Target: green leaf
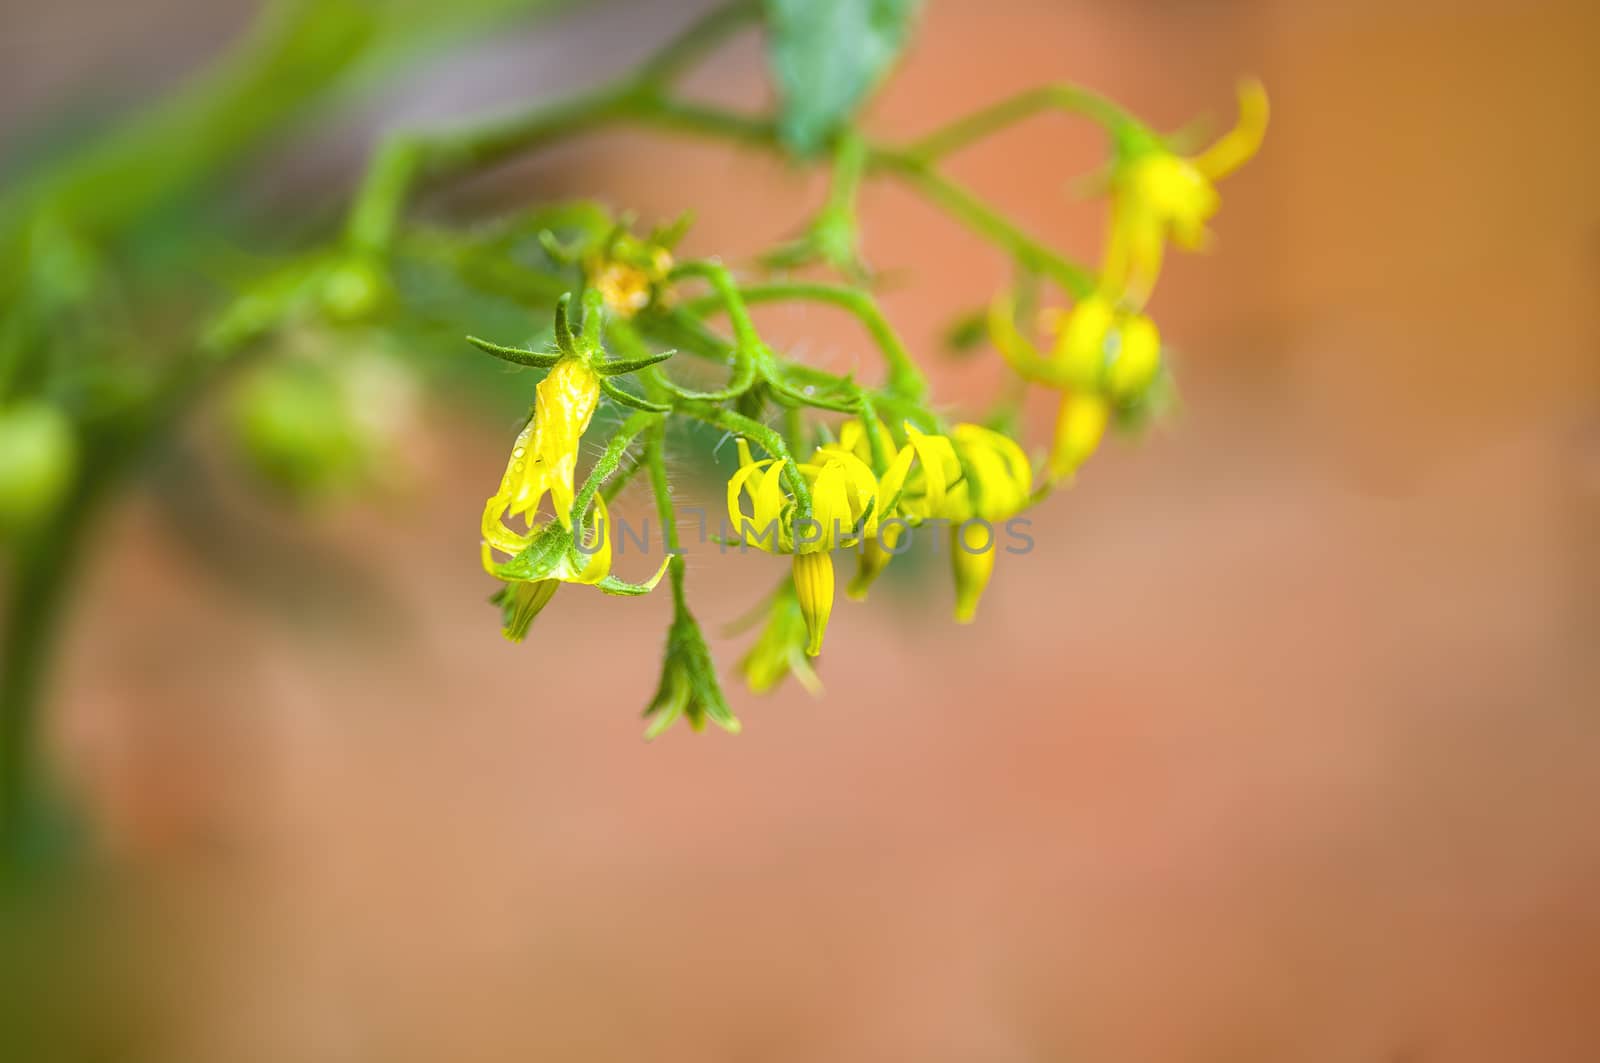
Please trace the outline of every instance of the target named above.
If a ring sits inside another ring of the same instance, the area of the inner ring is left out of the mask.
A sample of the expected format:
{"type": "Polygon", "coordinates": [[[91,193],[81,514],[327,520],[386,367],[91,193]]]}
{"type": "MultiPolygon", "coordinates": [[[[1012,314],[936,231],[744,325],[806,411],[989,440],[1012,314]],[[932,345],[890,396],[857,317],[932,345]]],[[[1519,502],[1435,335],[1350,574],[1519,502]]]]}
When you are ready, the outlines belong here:
{"type": "Polygon", "coordinates": [[[811,156],[823,149],[837,132],[847,124],[903,48],[920,0],[766,0],[769,32],[769,59],[781,101],[780,132],[785,144],[798,155],[811,156]]]}

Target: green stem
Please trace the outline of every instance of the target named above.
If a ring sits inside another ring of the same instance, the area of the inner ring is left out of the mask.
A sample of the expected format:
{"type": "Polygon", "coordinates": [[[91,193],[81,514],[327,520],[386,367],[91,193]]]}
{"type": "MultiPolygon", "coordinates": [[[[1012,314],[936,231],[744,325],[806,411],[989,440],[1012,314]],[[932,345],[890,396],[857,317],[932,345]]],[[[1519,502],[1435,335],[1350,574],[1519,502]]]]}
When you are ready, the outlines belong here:
{"type": "MultiPolygon", "coordinates": [[[[745,304],[794,300],[803,300],[829,303],[847,311],[859,319],[881,352],[887,368],[889,391],[908,399],[919,400],[928,393],[928,384],[916,362],[874,300],[866,293],[854,288],[803,281],[784,281],[747,286],[738,291],[745,304]]],[[[705,304],[690,304],[689,308],[694,309],[705,304]]]]}
{"type": "Polygon", "coordinates": [[[44,781],[38,768],[37,731],[45,677],[58,633],[68,582],[73,544],[55,540],[20,558],[5,610],[4,644],[0,648],[0,882],[25,869],[32,854],[33,828],[38,822],[44,781]]]}
{"type": "Polygon", "coordinates": [[[495,164],[513,155],[622,117],[631,109],[633,86],[625,82],[522,114],[454,131],[431,134],[405,132],[392,135],[381,146],[360,187],[347,224],[347,241],[354,250],[382,254],[392,241],[398,219],[415,185],[495,164]]]}
{"type": "Polygon", "coordinates": [[[965,188],[913,157],[899,153],[879,153],[879,163],[953,218],[1010,253],[1019,263],[1048,277],[1074,296],[1081,298],[1092,293],[1096,285],[1094,275],[1083,267],[1071,262],[1027,235],[1021,228],[986,204],[965,188]]]}
{"type": "Polygon", "coordinates": [[[694,22],[676,38],[664,46],[637,71],[637,80],[662,87],[674,82],[730,36],[747,26],[758,22],[762,12],[758,0],[733,0],[729,3],[713,9],[694,22]]]}
{"type": "Polygon", "coordinates": [[[664,451],[665,423],[661,422],[653,427],[646,439],[645,452],[645,464],[648,469],[659,522],[661,523],[664,548],[672,555],[669,565],[669,577],[672,589],[675,612],[681,617],[687,615],[688,609],[684,585],[686,567],[681,547],[665,464],[664,451]]]}
{"type": "Polygon", "coordinates": [[[851,130],[843,136],[835,153],[832,177],[827,204],[825,209],[845,218],[853,220],[855,216],[855,205],[861,182],[866,170],[870,149],[865,139],[858,133],[851,130]]]}
{"type": "Polygon", "coordinates": [[[631,75],[593,91],[513,115],[454,130],[431,133],[410,131],[393,134],[380,146],[358,192],[347,223],[346,243],[357,252],[380,253],[387,251],[406,203],[416,185],[486,167],[569,135],[619,121],[630,120],[667,129],[760,143],[776,142],[772,122],[669,99],[664,89],[719,42],[757,18],[760,10],[752,0],[737,0],[699,20],[631,75]]]}
{"type": "Polygon", "coordinates": [[[1103,96],[1074,85],[1059,84],[1038,87],[999,101],[954,121],[915,141],[903,150],[904,155],[924,164],[928,164],[1041,112],[1053,110],[1083,115],[1112,131],[1138,122],[1124,110],[1103,96]]]}
{"type": "Polygon", "coordinates": [[[616,473],[627,450],[640,433],[652,424],[662,420],[662,414],[641,411],[633,414],[619,427],[574,498],[571,512],[574,531],[583,526],[590,505],[596,493],[606,481],[616,473]]]}
{"type": "Polygon", "coordinates": [[[691,402],[680,402],[675,405],[675,410],[710,425],[748,438],[762,448],[770,457],[784,462],[782,476],[796,502],[795,521],[810,518],[812,507],[810,489],[798,468],[796,460],[779,432],[765,424],[728,409],[691,402]]]}

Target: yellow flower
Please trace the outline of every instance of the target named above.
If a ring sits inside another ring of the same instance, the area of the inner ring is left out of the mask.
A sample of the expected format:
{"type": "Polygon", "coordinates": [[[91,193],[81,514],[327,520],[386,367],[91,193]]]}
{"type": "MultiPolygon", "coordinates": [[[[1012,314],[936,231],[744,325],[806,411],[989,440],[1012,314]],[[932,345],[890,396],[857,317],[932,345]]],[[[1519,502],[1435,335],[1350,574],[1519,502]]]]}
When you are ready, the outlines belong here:
{"type": "Polygon", "coordinates": [[[1107,295],[1097,292],[1080,299],[1066,314],[1052,307],[1041,313],[1040,319],[1057,333],[1050,357],[1044,358],[1015,326],[1013,297],[1003,292],[991,302],[988,319],[991,342],[1023,379],[1062,390],[1081,390],[1107,394],[1120,406],[1139,401],[1158,375],[1161,367],[1160,331],[1149,317],[1118,305],[1107,295]]]}
{"type": "Polygon", "coordinates": [[[1025,509],[1032,500],[1032,467],[1017,442],[1002,434],[974,424],[959,424],[952,431],[952,439],[967,475],[950,490],[942,515],[951,521],[951,560],[956,593],[955,619],[966,624],[974,619],[977,606],[993,572],[997,550],[1000,525],[1025,509]]]}
{"type": "Polygon", "coordinates": [[[516,439],[499,489],[486,503],[482,521],[482,535],[487,544],[504,553],[515,554],[527,547],[537,512],[547,492],[551,497],[558,523],[570,529],[576,465],[581,436],[591,421],[600,393],[600,378],[584,361],[576,357],[562,357],[537,386],[534,412],[516,439]],[[521,517],[527,530],[519,534],[505,524],[507,517],[521,517]]]}
{"type": "Polygon", "coordinates": [[[811,490],[811,512],[809,520],[795,521],[796,503],[784,481],[788,459],[753,461],[746,440],[738,440],[741,465],[727,485],[727,512],[740,541],[771,553],[793,554],[794,585],[808,631],[807,654],[819,655],[832,605],[835,580],[830,552],[837,547],[854,545],[877,534],[878,483],[869,466],[852,453],[836,448],[819,448],[811,462],[794,465],[811,490]]]}
{"type": "Polygon", "coordinates": [[[1101,391],[1120,403],[1135,400],[1150,385],[1160,368],[1160,332],[1152,320],[1143,314],[1117,307],[1101,293],[1095,293],[1078,301],[1065,317],[1057,337],[1052,358],[1061,371],[1051,381],[1072,388],[1101,391]]]}
{"type": "Polygon", "coordinates": [[[1024,379],[1059,389],[1063,393],[1047,469],[1052,482],[1071,476],[1097,449],[1114,408],[1126,412],[1145,402],[1160,376],[1162,363],[1160,332],[1150,317],[1118,306],[1105,295],[1097,292],[1079,300],[1068,313],[1046,311],[1048,323],[1060,326],[1050,359],[1043,359],[1015,327],[1012,297],[1002,294],[991,305],[989,319],[990,335],[997,349],[1024,379]]]}
{"type": "Polygon", "coordinates": [[[671,253],[665,247],[653,246],[630,236],[614,243],[604,254],[596,253],[586,258],[585,269],[589,286],[599,291],[608,310],[620,317],[630,318],[649,305],[674,265],[671,253]]]}
{"type": "Polygon", "coordinates": [[[1026,455],[1015,441],[1002,433],[974,424],[957,424],[951,432],[951,441],[961,456],[963,469],[968,474],[951,489],[942,516],[957,522],[975,518],[991,522],[1006,521],[1024,509],[1032,502],[1032,467],[1026,455]]]}
{"type": "Polygon", "coordinates": [[[1062,397],[1046,471],[1053,482],[1071,476],[1097,450],[1114,406],[1125,406],[1140,399],[1155,380],[1161,367],[1160,332],[1148,316],[1114,307],[1108,299],[1097,293],[1079,301],[1066,318],[1057,341],[1054,360],[1069,383],[1062,397]]]}
{"type": "Polygon", "coordinates": [[[1125,146],[1125,156],[1112,178],[1110,233],[1101,274],[1101,292],[1140,307],[1148,300],[1160,270],[1166,242],[1170,240],[1188,251],[1201,248],[1209,237],[1205,225],[1221,206],[1214,182],[1231,173],[1256,153],[1265,134],[1269,109],[1264,87],[1251,79],[1239,85],[1239,120],[1233,129],[1196,157],[1181,157],[1164,148],[1153,136],[1140,137],[1137,144],[1125,146]]]}
{"type": "MultiPolygon", "coordinates": [[[[950,521],[950,542],[957,595],[956,616],[961,623],[970,621],[994,567],[1000,525],[1027,507],[1032,501],[1032,467],[1021,447],[1008,436],[976,424],[957,424],[948,436],[923,433],[907,423],[907,444],[897,453],[878,489],[885,509],[878,528],[884,554],[893,549],[903,529],[936,519],[950,521]]],[[[852,596],[860,596],[887,558],[880,561],[864,553],[862,567],[850,589],[852,596]]]]}
{"type": "MultiPolygon", "coordinates": [[[[949,486],[961,478],[961,469],[954,450],[946,437],[923,433],[907,422],[904,427],[908,443],[897,452],[880,482],[878,492],[881,510],[874,534],[862,540],[856,573],[845,591],[852,600],[864,600],[874,580],[889,563],[907,529],[941,514],[949,486]]],[[[857,422],[850,422],[841,432],[840,446],[864,446],[865,434],[857,422]]],[[[887,449],[893,444],[886,427],[878,425],[887,449]]]]}

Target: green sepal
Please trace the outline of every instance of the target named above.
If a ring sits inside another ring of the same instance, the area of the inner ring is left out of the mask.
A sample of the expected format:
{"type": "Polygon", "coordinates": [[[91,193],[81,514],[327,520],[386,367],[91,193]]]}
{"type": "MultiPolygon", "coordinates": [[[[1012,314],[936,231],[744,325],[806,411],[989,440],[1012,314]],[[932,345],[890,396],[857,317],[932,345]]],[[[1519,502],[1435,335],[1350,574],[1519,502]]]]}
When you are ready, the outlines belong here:
{"type": "Polygon", "coordinates": [[[631,583],[609,574],[595,584],[603,593],[619,596],[640,596],[650,593],[659,583],[671,560],[670,556],[649,580],[643,583],[631,583]]]}
{"type": "Polygon", "coordinates": [[[667,413],[673,410],[671,406],[654,403],[625,390],[610,380],[600,377],[599,384],[602,392],[618,404],[651,413],[667,413]]]}
{"type": "Polygon", "coordinates": [[[860,412],[859,404],[855,399],[843,400],[826,398],[820,395],[803,393],[782,379],[777,371],[771,371],[764,376],[775,398],[790,405],[800,405],[853,415],[860,412]]]}
{"type": "Polygon", "coordinates": [[[723,388],[710,391],[699,391],[683,387],[672,382],[663,372],[657,370],[648,376],[651,380],[676,398],[692,401],[719,402],[737,398],[749,391],[757,379],[757,362],[746,352],[735,350],[733,354],[734,364],[728,384],[723,388]]]}
{"type": "Polygon", "coordinates": [[[694,212],[686,210],[671,221],[655,227],[646,240],[650,244],[670,251],[675,248],[692,226],[694,221],[694,212]]]}
{"type": "Polygon", "coordinates": [[[493,575],[497,578],[510,582],[525,582],[550,579],[568,558],[569,552],[576,552],[572,534],[555,521],[541,527],[527,547],[510,560],[495,565],[493,575]]]}
{"type": "Polygon", "coordinates": [[[682,717],[694,731],[702,731],[708,719],[729,733],[738,734],[743,726],[726,703],[706,641],[698,624],[690,613],[680,605],[668,632],[661,677],[656,693],[642,714],[647,721],[646,739],[654,738],[682,717]]]}
{"type": "Polygon", "coordinates": [[[535,368],[551,368],[564,356],[560,353],[548,352],[538,352],[528,349],[498,345],[474,336],[468,335],[465,340],[483,351],[510,363],[535,368]]]}
{"type": "Polygon", "coordinates": [[[582,303],[583,318],[581,324],[581,338],[585,351],[592,356],[598,356],[601,349],[601,335],[605,313],[604,296],[598,289],[590,288],[584,292],[582,303]]]}
{"type": "Polygon", "coordinates": [[[674,349],[639,358],[595,363],[592,368],[601,377],[617,376],[636,372],[663,362],[677,354],[674,349]]]}
{"type": "Polygon", "coordinates": [[[578,355],[577,347],[570,320],[570,308],[572,300],[572,291],[563,294],[558,300],[555,312],[554,325],[554,333],[557,345],[563,354],[578,355]]]}
{"type": "Polygon", "coordinates": [[[1129,402],[1114,406],[1112,425],[1118,432],[1128,436],[1137,437],[1150,429],[1154,424],[1175,411],[1182,404],[1175,377],[1164,360],[1155,377],[1140,394],[1129,402]]]}
{"type": "Polygon", "coordinates": [[[502,612],[502,633],[509,641],[520,642],[524,640],[534,620],[554,596],[560,585],[559,581],[551,580],[507,583],[489,599],[491,603],[500,607],[502,612]]]}

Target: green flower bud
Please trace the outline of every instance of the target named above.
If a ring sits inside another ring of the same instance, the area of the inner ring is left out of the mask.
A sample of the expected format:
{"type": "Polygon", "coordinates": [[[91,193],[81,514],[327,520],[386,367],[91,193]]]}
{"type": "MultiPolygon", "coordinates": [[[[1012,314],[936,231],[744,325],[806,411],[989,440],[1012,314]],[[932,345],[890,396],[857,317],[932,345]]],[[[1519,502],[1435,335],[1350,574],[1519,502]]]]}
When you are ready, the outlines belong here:
{"type": "Polygon", "coordinates": [[[236,448],[254,471],[270,484],[296,497],[317,495],[350,480],[358,470],[361,453],[357,427],[350,414],[342,388],[327,368],[315,363],[279,360],[250,373],[239,382],[230,400],[230,427],[236,448]]]}
{"type": "Polygon", "coordinates": [[[78,444],[71,421],[56,405],[38,399],[0,409],[0,533],[12,533],[36,526],[56,511],[72,486],[78,463],[78,444]]]}

